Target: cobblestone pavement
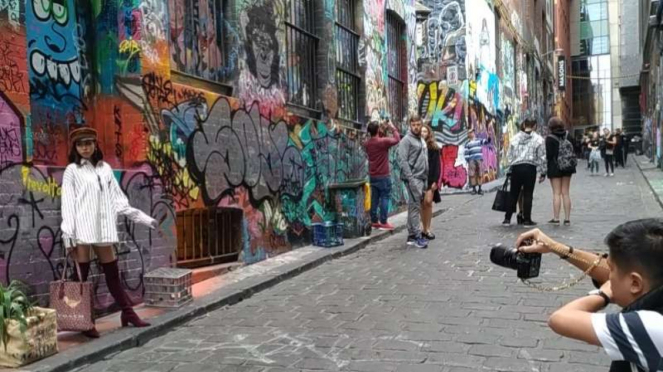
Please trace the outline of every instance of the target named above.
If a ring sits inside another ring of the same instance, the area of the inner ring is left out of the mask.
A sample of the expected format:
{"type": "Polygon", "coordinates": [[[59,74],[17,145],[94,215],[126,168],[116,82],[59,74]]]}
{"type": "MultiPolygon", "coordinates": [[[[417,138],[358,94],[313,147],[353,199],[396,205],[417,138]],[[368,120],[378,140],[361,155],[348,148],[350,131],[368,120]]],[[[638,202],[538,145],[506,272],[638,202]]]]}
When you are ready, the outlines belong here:
{"type": "MultiPolygon", "coordinates": [[[[483,197],[449,196],[442,203],[457,202],[461,197],[468,201],[434,220],[436,239],[427,251],[405,247],[403,232],[357,253],[328,263],[278,285],[236,305],[210,313],[140,347],[126,351],[81,369],[87,371],[237,371],[250,372],[323,371],[347,371],[458,372],[469,371],[584,372],[607,371],[607,357],[601,349],[558,337],[546,327],[546,318],[555,308],[592,288],[588,280],[565,292],[541,293],[517,281],[515,272],[492,265],[487,258],[492,243],[511,243],[522,229],[500,227],[502,216],[490,210],[494,193],[483,197]]],[[[582,168],[572,184],[574,210],[572,227],[542,227],[550,234],[577,247],[590,247],[603,251],[602,239],[611,228],[626,220],[659,215],[661,211],[639,171],[633,164],[627,170],[618,169],[614,178],[589,177],[582,168]]],[[[551,256],[544,258],[541,279],[551,283],[558,283],[577,273],[564,262],[551,256]]],[[[534,218],[541,222],[551,218],[550,187],[547,182],[537,186],[534,218]]]]}

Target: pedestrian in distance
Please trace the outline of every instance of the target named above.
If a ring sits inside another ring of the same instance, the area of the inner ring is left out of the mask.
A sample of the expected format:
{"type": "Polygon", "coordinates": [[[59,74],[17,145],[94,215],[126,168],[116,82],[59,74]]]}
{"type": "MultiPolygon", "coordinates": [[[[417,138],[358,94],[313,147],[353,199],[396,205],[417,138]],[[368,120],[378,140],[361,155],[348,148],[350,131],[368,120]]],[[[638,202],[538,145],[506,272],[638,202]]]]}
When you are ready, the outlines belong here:
{"type": "MultiPolygon", "coordinates": [[[[97,142],[97,131],[91,128],[79,128],[70,132],[70,145],[69,163],[64,172],[62,186],[62,220],[61,229],[64,246],[80,266],[80,276],[75,279],[82,282],[87,281],[93,252],[98,260],[104,273],[106,284],[111,295],[121,310],[121,323],[124,328],[130,324],[136,327],[145,327],[150,325],[139,318],[133,309],[132,304],[122,285],[117,260],[113,246],[119,241],[117,231],[117,216],[122,215],[137,223],[147,226],[153,229],[157,228],[157,221],[143,212],[130,206],[127,198],[121,189],[109,164],[103,161],[103,154],[97,142]]],[[[97,330],[93,329],[82,333],[87,337],[96,338],[100,336],[97,330]]]]}
{"type": "Polygon", "coordinates": [[[523,198],[523,226],[535,226],[536,224],[531,217],[534,190],[536,182],[537,173],[540,174],[539,183],[543,182],[546,177],[546,157],[544,140],[539,134],[535,132],[536,122],[534,118],[527,118],[522,125],[523,130],[516,134],[510,144],[507,156],[507,161],[509,165],[508,173],[511,179],[511,185],[510,190],[512,206],[505,216],[503,223],[504,226],[510,226],[512,214],[515,210],[518,198],[522,188],[523,198]]]}
{"type": "Polygon", "coordinates": [[[477,195],[475,194],[483,195],[482,186],[482,175],[481,168],[483,161],[483,146],[490,143],[490,138],[486,139],[481,139],[477,138],[473,128],[468,131],[468,141],[465,146],[465,159],[468,164],[468,172],[470,183],[472,188],[471,195],[477,195]]]}
{"type": "Polygon", "coordinates": [[[570,191],[570,187],[572,175],[576,173],[577,162],[572,145],[568,138],[568,134],[561,119],[557,117],[552,117],[549,121],[548,126],[550,134],[546,138],[547,176],[551,184],[553,195],[553,217],[548,223],[559,225],[560,221],[559,217],[561,208],[563,203],[565,216],[564,223],[565,226],[570,225],[571,204],[570,191]]]}
{"type": "Polygon", "coordinates": [[[623,157],[624,141],[621,128],[617,128],[615,131],[615,140],[616,142],[614,150],[615,166],[617,167],[621,166],[623,169],[625,166],[623,157]]]}
{"type": "Polygon", "coordinates": [[[661,371],[663,366],[663,264],[663,219],[644,219],[627,222],[613,229],[604,240],[610,254],[599,255],[593,252],[585,251],[557,242],[536,229],[520,235],[515,244],[519,251],[525,253],[555,254],[589,275],[597,289],[591,291],[586,295],[572,301],[558,309],[549,317],[548,325],[556,334],[603,348],[612,362],[609,372],[661,371]],[[622,307],[621,312],[598,313],[612,303],[622,307]]]}
{"type": "Polygon", "coordinates": [[[440,148],[437,142],[434,134],[430,126],[424,125],[422,128],[422,136],[426,144],[428,152],[428,178],[427,182],[428,186],[425,192],[422,204],[422,236],[429,241],[435,239],[435,235],[430,231],[433,213],[433,203],[437,203],[441,202],[441,197],[438,183],[440,178],[441,172],[440,148]]]}
{"type": "Polygon", "coordinates": [[[388,212],[392,187],[391,178],[391,173],[389,161],[389,152],[392,147],[398,144],[401,138],[397,128],[388,120],[383,126],[374,120],[368,124],[368,131],[370,138],[363,144],[368,158],[369,168],[369,177],[371,189],[371,204],[370,215],[373,228],[383,230],[393,230],[394,228],[388,221],[388,212]]]}
{"type": "Polygon", "coordinates": [[[398,159],[401,171],[401,177],[408,193],[408,210],[407,223],[408,233],[407,244],[415,246],[419,248],[427,248],[428,244],[428,240],[423,237],[421,233],[421,207],[427,185],[428,175],[428,149],[421,135],[422,128],[423,124],[421,118],[417,115],[411,115],[408,120],[409,126],[409,131],[400,142],[398,150],[399,154],[398,159]]]}
{"type": "Polygon", "coordinates": [[[597,174],[598,176],[600,169],[601,151],[600,147],[601,143],[598,132],[594,132],[593,137],[588,145],[590,149],[589,162],[591,175],[597,174]]]}
{"type": "Polygon", "coordinates": [[[606,169],[605,177],[614,177],[614,170],[615,166],[614,161],[615,148],[617,144],[616,137],[608,128],[604,128],[604,153],[605,171],[606,169]]]}

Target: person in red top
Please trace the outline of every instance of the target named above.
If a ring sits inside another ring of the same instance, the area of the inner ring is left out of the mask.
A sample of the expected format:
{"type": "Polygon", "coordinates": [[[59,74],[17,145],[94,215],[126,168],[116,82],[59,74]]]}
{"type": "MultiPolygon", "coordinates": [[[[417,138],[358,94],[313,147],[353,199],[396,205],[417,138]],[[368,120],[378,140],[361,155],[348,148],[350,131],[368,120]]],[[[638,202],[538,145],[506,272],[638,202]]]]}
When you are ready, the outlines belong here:
{"type": "Polygon", "coordinates": [[[394,230],[393,225],[389,224],[387,220],[391,189],[391,175],[389,163],[389,152],[390,148],[398,144],[401,137],[396,127],[387,120],[388,124],[382,127],[375,121],[371,121],[368,126],[368,132],[370,137],[364,144],[368,159],[371,190],[371,209],[370,213],[373,228],[384,230],[394,230]]]}

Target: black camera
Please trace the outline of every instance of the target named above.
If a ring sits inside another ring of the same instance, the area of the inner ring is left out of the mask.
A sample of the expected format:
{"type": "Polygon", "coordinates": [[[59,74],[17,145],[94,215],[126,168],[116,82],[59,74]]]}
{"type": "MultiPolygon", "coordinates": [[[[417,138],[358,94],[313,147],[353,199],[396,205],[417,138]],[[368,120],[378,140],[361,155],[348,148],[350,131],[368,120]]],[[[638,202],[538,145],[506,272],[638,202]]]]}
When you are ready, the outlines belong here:
{"type": "MultiPolygon", "coordinates": [[[[509,248],[505,247],[500,244],[493,247],[490,253],[490,259],[492,263],[507,268],[517,270],[517,277],[521,279],[528,279],[537,277],[539,275],[541,260],[541,253],[523,253],[514,248],[509,248]]],[[[530,241],[526,241],[521,245],[526,246],[533,244],[530,241]]]]}

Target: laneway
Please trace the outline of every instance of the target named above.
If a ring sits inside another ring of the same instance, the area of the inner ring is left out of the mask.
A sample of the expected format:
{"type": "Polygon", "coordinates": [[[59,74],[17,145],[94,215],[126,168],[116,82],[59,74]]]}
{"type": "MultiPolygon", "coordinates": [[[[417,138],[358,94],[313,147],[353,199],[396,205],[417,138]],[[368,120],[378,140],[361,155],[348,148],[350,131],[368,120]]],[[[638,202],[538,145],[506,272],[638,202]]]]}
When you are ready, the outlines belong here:
{"type": "MultiPolygon", "coordinates": [[[[465,198],[469,201],[434,220],[436,239],[427,251],[404,247],[404,232],[354,254],[323,265],[231,307],[213,312],[141,347],[124,352],[81,370],[90,371],[265,371],[274,372],[297,371],[455,371],[591,372],[606,371],[607,356],[597,348],[559,338],[548,329],[545,322],[549,313],[565,302],[592,289],[589,281],[562,293],[540,293],[517,281],[515,272],[492,265],[487,258],[492,243],[512,243],[520,229],[501,227],[502,216],[490,210],[494,193],[483,197],[447,196],[443,203],[465,198]]],[[[611,228],[627,220],[661,215],[661,211],[639,171],[633,163],[628,170],[617,170],[615,178],[589,177],[582,168],[571,187],[575,206],[571,227],[541,227],[553,236],[576,246],[604,250],[602,239],[611,228]]],[[[551,285],[578,274],[564,262],[551,256],[544,258],[542,278],[551,285]]],[[[550,187],[547,182],[537,186],[534,219],[542,223],[551,218],[550,187]]]]}

